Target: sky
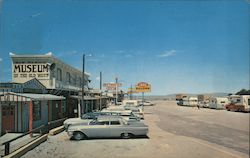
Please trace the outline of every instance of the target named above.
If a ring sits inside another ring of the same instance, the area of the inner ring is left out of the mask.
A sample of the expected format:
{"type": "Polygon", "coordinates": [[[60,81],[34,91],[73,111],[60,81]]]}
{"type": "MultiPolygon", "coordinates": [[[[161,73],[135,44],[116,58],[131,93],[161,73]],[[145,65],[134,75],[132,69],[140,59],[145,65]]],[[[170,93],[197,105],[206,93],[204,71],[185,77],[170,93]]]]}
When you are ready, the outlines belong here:
{"type": "Polygon", "coordinates": [[[234,93],[243,88],[249,89],[249,76],[250,72],[249,55],[249,2],[245,0],[209,0],[205,1],[189,0],[183,0],[148,1],[138,0],[134,1],[126,0],[121,1],[109,0],[100,1],[74,0],[0,0],[0,61],[1,81],[11,81],[11,60],[8,52],[19,54],[45,54],[51,51],[54,56],[75,67],[81,69],[82,65],[82,54],[86,54],[86,71],[91,74],[91,87],[99,88],[99,72],[103,72],[103,83],[114,82],[116,77],[123,86],[121,88],[126,91],[128,87],[142,81],[150,83],[152,87],[151,95],[163,95],[177,93],[204,93],[221,92],[234,93]]]}

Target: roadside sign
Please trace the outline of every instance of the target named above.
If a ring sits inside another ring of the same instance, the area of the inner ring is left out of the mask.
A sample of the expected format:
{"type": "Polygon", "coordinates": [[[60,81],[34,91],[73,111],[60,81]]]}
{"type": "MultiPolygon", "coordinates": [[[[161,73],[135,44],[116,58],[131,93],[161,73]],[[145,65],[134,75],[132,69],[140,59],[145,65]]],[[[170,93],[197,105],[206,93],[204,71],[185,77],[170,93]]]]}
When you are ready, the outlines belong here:
{"type": "Polygon", "coordinates": [[[120,87],[123,85],[120,83],[104,83],[103,86],[106,87],[106,90],[116,90],[116,87],[120,87]]]}
{"type": "Polygon", "coordinates": [[[136,91],[139,92],[151,92],[151,85],[145,82],[141,82],[137,84],[136,87],[136,91]]]}
{"type": "Polygon", "coordinates": [[[120,83],[104,83],[103,86],[106,87],[114,87],[118,86],[119,87],[123,85],[120,83]]]}

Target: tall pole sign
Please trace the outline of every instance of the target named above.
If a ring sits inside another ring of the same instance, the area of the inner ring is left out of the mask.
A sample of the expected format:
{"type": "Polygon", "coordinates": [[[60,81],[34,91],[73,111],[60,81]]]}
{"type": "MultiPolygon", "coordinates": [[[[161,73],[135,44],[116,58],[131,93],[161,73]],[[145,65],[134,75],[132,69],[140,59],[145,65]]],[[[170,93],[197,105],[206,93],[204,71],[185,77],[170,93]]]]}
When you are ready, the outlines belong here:
{"type": "Polygon", "coordinates": [[[123,85],[120,83],[118,83],[118,79],[116,76],[115,81],[115,83],[104,83],[103,85],[106,89],[108,91],[112,91],[113,95],[115,91],[116,96],[115,99],[115,104],[117,104],[118,98],[118,88],[123,85]]]}
{"type": "Polygon", "coordinates": [[[142,103],[144,106],[144,93],[147,92],[151,92],[151,85],[145,82],[139,82],[136,86],[136,92],[141,93],[142,93],[142,103]]]}
{"type": "Polygon", "coordinates": [[[115,104],[117,105],[118,101],[118,77],[115,78],[116,88],[116,100],[115,104]]]}
{"type": "Polygon", "coordinates": [[[102,108],[102,72],[100,70],[100,92],[101,90],[100,95],[100,111],[102,108]]]}

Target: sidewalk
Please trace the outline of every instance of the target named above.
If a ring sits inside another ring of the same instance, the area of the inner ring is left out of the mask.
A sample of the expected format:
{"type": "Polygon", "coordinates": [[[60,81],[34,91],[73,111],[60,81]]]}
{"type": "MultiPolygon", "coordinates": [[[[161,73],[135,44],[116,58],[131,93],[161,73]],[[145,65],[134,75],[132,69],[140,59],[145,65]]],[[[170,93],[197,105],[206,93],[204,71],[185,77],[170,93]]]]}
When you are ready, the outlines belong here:
{"type": "MultiPolygon", "coordinates": [[[[33,134],[33,138],[32,136],[31,138],[29,134],[23,137],[16,140],[10,143],[10,153],[25,145],[26,144],[27,144],[38,137],[41,134],[33,134]]],[[[0,138],[0,144],[4,143],[5,142],[15,138],[23,134],[21,133],[8,133],[6,134],[1,137],[0,138]]],[[[0,148],[0,156],[3,156],[4,154],[5,149],[4,145],[1,145],[0,148]]]]}

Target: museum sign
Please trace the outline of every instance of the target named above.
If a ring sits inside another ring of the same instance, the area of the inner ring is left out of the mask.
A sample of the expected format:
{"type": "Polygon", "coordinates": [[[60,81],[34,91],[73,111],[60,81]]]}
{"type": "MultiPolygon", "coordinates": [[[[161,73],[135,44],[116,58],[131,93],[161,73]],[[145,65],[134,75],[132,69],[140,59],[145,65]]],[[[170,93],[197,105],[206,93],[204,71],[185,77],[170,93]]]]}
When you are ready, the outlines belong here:
{"type": "Polygon", "coordinates": [[[13,78],[30,78],[45,79],[49,79],[49,65],[47,64],[39,64],[35,63],[33,64],[13,64],[13,78]]]}

